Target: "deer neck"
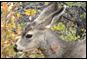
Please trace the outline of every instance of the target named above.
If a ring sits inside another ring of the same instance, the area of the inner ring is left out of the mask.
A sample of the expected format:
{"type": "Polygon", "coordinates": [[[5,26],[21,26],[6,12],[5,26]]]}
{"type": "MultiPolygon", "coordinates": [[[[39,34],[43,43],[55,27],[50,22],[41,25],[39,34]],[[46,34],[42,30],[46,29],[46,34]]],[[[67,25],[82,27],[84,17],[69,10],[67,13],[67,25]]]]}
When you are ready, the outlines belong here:
{"type": "Polygon", "coordinates": [[[49,29],[44,35],[44,41],[41,42],[40,49],[45,56],[46,57],[51,57],[49,58],[56,57],[54,58],[59,57],[55,54],[59,54],[61,55],[63,54],[59,52],[63,52],[63,51],[66,47],[67,42],[65,43],[66,42],[62,40],[58,38],[58,37],[54,32],[49,29]],[[57,51],[58,51],[58,52],[57,53],[57,51]]]}

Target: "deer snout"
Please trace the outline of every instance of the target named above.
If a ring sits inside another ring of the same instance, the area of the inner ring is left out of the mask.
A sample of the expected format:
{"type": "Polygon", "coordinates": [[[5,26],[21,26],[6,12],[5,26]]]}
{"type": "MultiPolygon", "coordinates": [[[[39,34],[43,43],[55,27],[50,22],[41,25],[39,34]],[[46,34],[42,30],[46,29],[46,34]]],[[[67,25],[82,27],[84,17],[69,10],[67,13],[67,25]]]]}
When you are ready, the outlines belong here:
{"type": "Polygon", "coordinates": [[[24,52],[22,50],[18,50],[17,47],[17,45],[15,43],[14,50],[16,52],[24,52]]]}
{"type": "Polygon", "coordinates": [[[17,45],[15,43],[14,50],[16,52],[18,52],[17,47],[17,45]]]}

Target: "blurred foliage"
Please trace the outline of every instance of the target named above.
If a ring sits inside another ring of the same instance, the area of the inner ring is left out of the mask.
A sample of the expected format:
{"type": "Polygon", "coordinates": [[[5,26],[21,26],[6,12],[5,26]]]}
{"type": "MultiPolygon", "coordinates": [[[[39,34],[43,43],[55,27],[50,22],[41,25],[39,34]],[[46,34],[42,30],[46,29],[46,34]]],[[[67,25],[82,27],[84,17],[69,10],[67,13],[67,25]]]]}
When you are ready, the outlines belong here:
{"type": "MultiPolygon", "coordinates": [[[[51,29],[52,31],[59,30],[62,35],[61,34],[60,38],[67,41],[74,41],[78,39],[81,41],[81,39],[84,39],[79,37],[81,36],[77,36],[76,38],[76,26],[72,28],[69,26],[73,24],[71,21],[70,24],[67,25],[68,29],[67,29],[63,23],[61,21],[60,23],[59,21],[58,26],[51,27],[51,29]],[[69,29],[69,31],[67,30],[69,29]]],[[[82,31],[85,32],[81,35],[84,36],[87,34],[85,33],[86,31],[83,27],[82,31]]]]}
{"type": "MultiPolygon", "coordinates": [[[[75,40],[80,40],[80,41],[84,39],[84,37],[80,37],[80,35],[76,36],[76,28],[78,28],[77,25],[75,22],[72,22],[70,21],[68,22],[68,21],[66,21],[68,23],[66,24],[67,26],[65,26],[65,24],[63,24],[65,22],[61,19],[61,22],[60,23],[58,23],[58,26],[51,27],[51,29],[53,31],[57,30],[57,31],[61,31],[61,34],[62,34],[60,37],[61,37],[61,39],[66,40],[66,41],[75,41],[75,40]]],[[[80,2],[65,2],[64,4],[66,4],[68,7],[72,7],[72,5],[77,6],[80,8],[82,6],[82,7],[86,8],[86,2],[82,2],[82,4],[80,2]]],[[[69,15],[69,13],[65,13],[66,16],[65,17],[70,18],[72,21],[75,21],[75,19],[78,17],[77,14],[75,13],[74,17],[73,18],[69,15]]],[[[79,12],[80,13],[79,15],[81,16],[79,18],[83,18],[83,19],[86,19],[86,12],[83,13],[83,12],[79,12]]],[[[86,29],[85,28],[81,28],[82,32],[83,32],[82,36],[86,36],[86,29]]],[[[59,5],[59,8],[62,8],[63,3],[57,5],[59,5]]],[[[70,11],[71,14],[74,14],[74,11],[73,10],[70,11]]],[[[78,12],[78,9],[77,12],[78,12]]],[[[69,11],[68,11],[69,12],[69,11]]],[[[77,20],[78,21],[78,20],[77,20]]]]}
{"type": "MultiPolygon", "coordinates": [[[[44,57],[42,53],[42,56],[41,54],[37,54],[37,52],[41,52],[40,53],[42,52],[37,50],[39,49],[32,50],[31,52],[27,52],[22,54],[18,54],[14,51],[13,47],[14,49],[15,41],[17,41],[21,36],[20,35],[22,32],[22,28],[26,28],[25,27],[27,23],[22,24],[24,23],[19,24],[17,21],[17,20],[23,17],[22,16],[21,14],[20,16],[20,12],[16,12],[15,14],[15,12],[18,8],[18,6],[22,3],[20,2],[21,3],[15,2],[2,2],[1,11],[2,15],[1,13],[1,58],[24,58],[22,57],[30,58],[36,58],[34,57],[40,58],[44,57]],[[30,57],[29,56],[30,53],[30,57]],[[33,53],[35,54],[32,54],[33,53]],[[36,54],[38,55],[35,55],[36,54]]],[[[27,15],[29,15],[35,17],[36,10],[32,9],[28,9],[27,11],[25,8],[24,12],[25,10],[24,14],[27,15]]],[[[21,8],[22,10],[22,7],[21,8]]]]}
{"type": "Polygon", "coordinates": [[[86,17],[86,13],[85,12],[81,15],[79,16],[82,17],[84,20],[86,17]]]}
{"type": "MultiPolygon", "coordinates": [[[[58,26],[51,27],[51,29],[52,31],[59,30],[62,35],[61,34],[60,38],[67,41],[74,41],[78,39],[79,38],[81,37],[79,36],[75,37],[77,36],[75,35],[76,31],[75,27],[73,28],[71,28],[68,24],[67,27],[68,27],[70,31],[68,31],[68,30],[63,23],[59,22],[61,23],[58,23],[58,26]]],[[[82,30],[84,31],[84,35],[86,35],[85,31],[87,30],[83,29],[82,30]]]]}
{"type": "Polygon", "coordinates": [[[23,13],[27,15],[35,16],[36,10],[34,9],[27,9],[29,10],[24,9],[25,12],[23,13]]]}
{"type": "Polygon", "coordinates": [[[1,14],[1,58],[12,58],[15,57],[15,55],[16,53],[14,52],[13,47],[14,46],[15,42],[18,39],[18,37],[20,37],[20,34],[21,32],[20,32],[22,29],[21,25],[20,24],[18,28],[16,28],[15,21],[19,19],[20,13],[18,13],[16,14],[17,16],[14,16],[15,13],[14,13],[14,11],[11,11],[12,8],[14,8],[14,10],[17,10],[17,5],[19,5],[20,3],[16,3],[13,5],[13,3],[12,2],[7,3],[7,2],[2,2],[1,11],[3,13],[1,14]],[[16,29],[17,34],[13,32],[14,27],[16,29]],[[8,20],[7,19],[8,18],[8,20]],[[15,8],[14,7],[15,7],[15,8]]]}
{"type": "Polygon", "coordinates": [[[73,2],[66,2],[68,6],[72,6],[73,2]]]}

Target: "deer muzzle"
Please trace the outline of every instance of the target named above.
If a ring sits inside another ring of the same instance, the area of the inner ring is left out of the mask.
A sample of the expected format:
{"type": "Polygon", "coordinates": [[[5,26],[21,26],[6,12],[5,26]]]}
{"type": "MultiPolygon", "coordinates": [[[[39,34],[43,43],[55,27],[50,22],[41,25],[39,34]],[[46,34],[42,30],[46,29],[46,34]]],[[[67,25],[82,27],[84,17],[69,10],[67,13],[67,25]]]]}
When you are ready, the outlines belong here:
{"type": "Polygon", "coordinates": [[[17,45],[15,43],[14,50],[16,52],[22,52],[22,50],[18,50],[17,47],[17,45]]]}

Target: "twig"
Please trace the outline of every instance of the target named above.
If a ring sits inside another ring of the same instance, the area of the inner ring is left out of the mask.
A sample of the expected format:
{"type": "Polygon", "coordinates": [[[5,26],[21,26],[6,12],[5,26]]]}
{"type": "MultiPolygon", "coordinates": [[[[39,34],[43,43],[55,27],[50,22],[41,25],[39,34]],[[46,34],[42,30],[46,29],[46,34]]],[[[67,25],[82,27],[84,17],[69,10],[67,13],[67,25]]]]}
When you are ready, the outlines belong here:
{"type": "Polygon", "coordinates": [[[64,16],[63,17],[69,21],[73,22],[77,22],[75,21],[74,21],[64,16]]]}
{"type": "Polygon", "coordinates": [[[69,12],[69,10],[67,8],[66,10],[71,16],[72,18],[73,16],[73,14],[69,12]]]}
{"type": "Polygon", "coordinates": [[[20,58],[24,58],[23,57],[25,53],[23,53],[20,58]]]}

